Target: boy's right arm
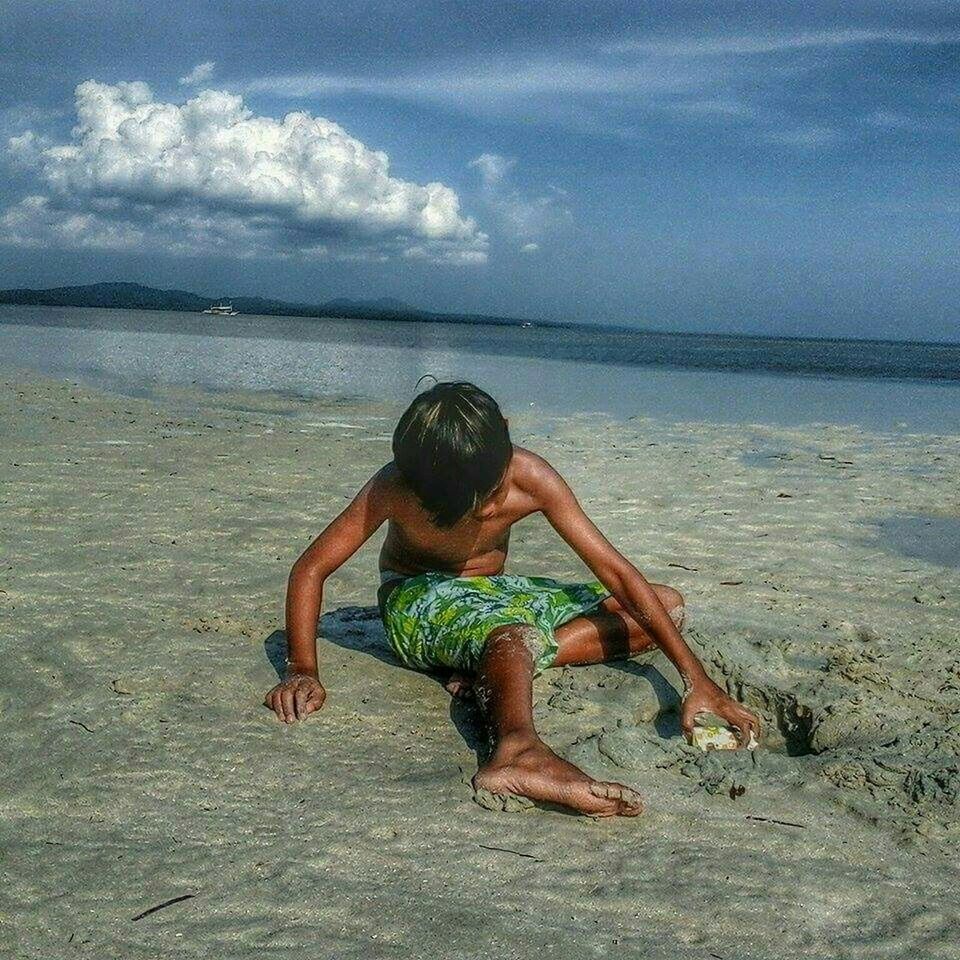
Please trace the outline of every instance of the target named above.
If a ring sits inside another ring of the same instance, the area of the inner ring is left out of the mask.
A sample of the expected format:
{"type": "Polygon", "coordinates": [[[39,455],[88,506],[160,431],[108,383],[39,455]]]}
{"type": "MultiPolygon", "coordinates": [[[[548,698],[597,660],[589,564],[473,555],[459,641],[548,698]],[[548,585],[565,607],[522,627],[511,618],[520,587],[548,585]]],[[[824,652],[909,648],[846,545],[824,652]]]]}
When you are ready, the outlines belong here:
{"type": "Polygon", "coordinates": [[[389,516],[389,481],[385,467],[365,485],[346,509],[315,539],[294,564],[289,577],[286,598],[287,673],[284,679],[267,693],[263,703],[275,712],[280,720],[289,723],[305,718],[322,706],[326,695],[319,678],[316,648],[316,634],[325,579],[355,553],[389,516]]]}

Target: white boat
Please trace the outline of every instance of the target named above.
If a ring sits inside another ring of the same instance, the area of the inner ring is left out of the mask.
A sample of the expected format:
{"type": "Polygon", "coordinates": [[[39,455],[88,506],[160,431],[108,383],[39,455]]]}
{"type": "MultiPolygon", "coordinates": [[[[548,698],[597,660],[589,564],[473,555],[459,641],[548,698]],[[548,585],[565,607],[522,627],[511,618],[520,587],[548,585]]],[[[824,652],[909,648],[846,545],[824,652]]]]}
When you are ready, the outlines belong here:
{"type": "Polygon", "coordinates": [[[218,303],[203,310],[201,313],[224,316],[234,316],[238,315],[238,311],[234,310],[232,304],[218,303]]]}

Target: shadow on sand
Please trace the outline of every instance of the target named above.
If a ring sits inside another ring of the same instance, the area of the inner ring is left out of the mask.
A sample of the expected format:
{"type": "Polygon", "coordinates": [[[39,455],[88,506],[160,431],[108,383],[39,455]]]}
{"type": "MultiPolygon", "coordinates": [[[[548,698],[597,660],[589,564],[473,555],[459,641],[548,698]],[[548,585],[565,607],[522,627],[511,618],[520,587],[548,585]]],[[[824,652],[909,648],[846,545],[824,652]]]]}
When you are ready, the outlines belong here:
{"type": "MultiPolygon", "coordinates": [[[[323,614],[320,619],[318,632],[321,637],[346,649],[367,654],[385,663],[400,669],[406,669],[390,649],[382,625],[378,608],[374,606],[346,606],[323,614]]],[[[451,720],[467,746],[476,754],[479,764],[488,749],[488,740],[480,713],[473,700],[461,700],[450,696],[449,713],[451,720]]],[[[275,629],[264,641],[265,655],[281,680],[286,669],[287,647],[285,631],[275,629]]],[[[441,685],[447,680],[447,674],[413,671],[432,678],[441,685]]]]}

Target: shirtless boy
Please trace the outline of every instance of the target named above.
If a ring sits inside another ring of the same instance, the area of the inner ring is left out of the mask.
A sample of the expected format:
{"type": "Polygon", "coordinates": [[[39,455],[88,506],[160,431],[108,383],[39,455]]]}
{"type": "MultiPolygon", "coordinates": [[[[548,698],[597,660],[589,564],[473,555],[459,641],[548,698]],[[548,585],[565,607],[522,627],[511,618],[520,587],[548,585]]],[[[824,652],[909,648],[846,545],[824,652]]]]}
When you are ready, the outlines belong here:
{"type": "Polygon", "coordinates": [[[699,713],[710,712],[730,723],[742,745],[759,734],[759,720],[712,681],[680,634],[685,603],[677,589],[650,582],[604,538],[555,469],[538,455],[512,444],[504,417],[493,398],[470,383],[440,383],[418,395],[401,418],[393,436],[393,459],[368,481],[349,506],[315,539],[291,569],[286,600],[288,675],[266,695],[265,702],[287,724],[304,719],[322,706],[326,695],[318,674],[316,635],[324,582],[386,521],[388,530],[379,558],[381,577],[378,600],[389,643],[400,661],[412,668],[446,673],[449,692],[462,696],[472,688],[493,734],[493,753],[474,776],[474,788],[561,805],[592,816],[635,816],[643,810],[640,795],[626,785],[597,781],[557,755],[539,738],[532,720],[532,678],[544,668],[623,659],[659,646],[676,666],[685,684],[680,723],[688,736],[699,713]],[[504,573],[510,530],[517,521],[539,511],[595,575],[596,581],[574,584],[504,573]]]}

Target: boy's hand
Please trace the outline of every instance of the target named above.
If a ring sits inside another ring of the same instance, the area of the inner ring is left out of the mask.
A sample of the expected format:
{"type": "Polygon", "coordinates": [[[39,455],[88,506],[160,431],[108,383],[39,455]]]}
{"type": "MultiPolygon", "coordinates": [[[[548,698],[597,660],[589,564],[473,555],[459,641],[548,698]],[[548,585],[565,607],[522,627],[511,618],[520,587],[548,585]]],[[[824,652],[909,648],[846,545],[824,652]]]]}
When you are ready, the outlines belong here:
{"type": "Polygon", "coordinates": [[[697,716],[704,713],[712,713],[729,724],[737,733],[740,746],[745,747],[749,745],[752,737],[759,742],[760,734],[760,723],[756,715],[729,696],[716,684],[707,678],[692,686],[682,700],[681,727],[689,742],[692,735],[697,716]]]}
{"type": "Polygon", "coordinates": [[[307,674],[293,674],[270,690],[264,700],[264,705],[273,710],[281,721],[289,723],[305,719],[311,714],[320,709],[325,701],[326,693],[324,688],[317,678],[307,674]]]}

